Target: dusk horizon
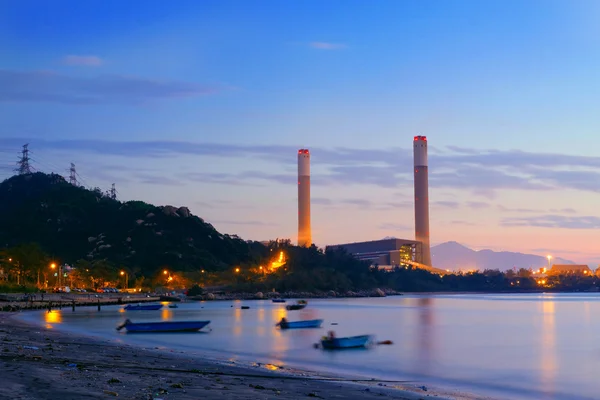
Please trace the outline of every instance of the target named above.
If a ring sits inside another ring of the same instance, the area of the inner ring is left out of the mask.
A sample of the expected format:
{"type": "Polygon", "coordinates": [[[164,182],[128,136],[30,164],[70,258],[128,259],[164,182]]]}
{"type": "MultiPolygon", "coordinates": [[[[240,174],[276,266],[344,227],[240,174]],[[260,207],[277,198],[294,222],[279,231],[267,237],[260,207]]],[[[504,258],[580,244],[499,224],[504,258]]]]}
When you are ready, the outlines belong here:
{"type": "Polygon", "coordinates": [[[600,159],[596,154],[600,121],[594,108],[597,97],[599,57],[594,50],[600,34],[592,22],[599,9],[591,2],[469,2],[382,2],[376,9],[357,1],[322,3],[228,2],[182,2],[172,5],[106,2],[85,4],[63,1],[51,6],[26,1],[0,5],[0,52],[3,61],[0,67],[0,150],[3,178],[10,177],[22,145],[29,142],[35,169],[67,175],[70,163],[75,163],[82,185],[107,189],[115,182],[121,200],[140,200],[158,205],[184,206],[222,232],[254,240],[297,239],[297,149],[311,149],[312,238],[318,246],[380,239],[389,236],[414,240],[412,140],[416,134],[428,137],[431,237],[432,245],[453,240],[472,248],[556,256],[595,266],[600,262],[594,243],[600,220],[596,205],[599,199],[600,159]]]}

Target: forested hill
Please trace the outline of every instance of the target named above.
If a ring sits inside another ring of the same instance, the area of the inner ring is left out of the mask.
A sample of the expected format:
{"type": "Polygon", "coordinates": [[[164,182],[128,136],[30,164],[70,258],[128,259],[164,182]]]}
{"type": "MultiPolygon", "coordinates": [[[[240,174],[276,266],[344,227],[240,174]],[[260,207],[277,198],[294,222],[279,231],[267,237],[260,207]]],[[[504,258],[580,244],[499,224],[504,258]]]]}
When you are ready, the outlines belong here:
{"type": "Polygon", "coordinates": [[[249,243],[237,237],[219,233],[212,225],[193,215],[184,207],[177,208],[170,206],[159,207],[139,201],[120,202],[105,195],[98,189],[90,190],[72,185],[59,175],[35,173],[11,177],[0,184],[0,247],[11,247],[28,243],[37,243],[45,253],[57,260],[68,263],[83,259],[91,261],[103,259],[117,266],[121,265],[151,273],[166,265],[181,271],[203,269],[216,271],[238,263],[251,263],[265,256],[266,248],[258,242],[249,243]]]}

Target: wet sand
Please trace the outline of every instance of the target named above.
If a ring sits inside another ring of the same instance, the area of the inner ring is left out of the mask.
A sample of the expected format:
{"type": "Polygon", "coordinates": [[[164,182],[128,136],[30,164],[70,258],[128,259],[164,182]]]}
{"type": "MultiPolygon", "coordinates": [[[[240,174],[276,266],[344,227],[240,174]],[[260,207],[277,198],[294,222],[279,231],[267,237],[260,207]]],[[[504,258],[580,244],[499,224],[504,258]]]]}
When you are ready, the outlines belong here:
{"type": "Polygon", "coordinates": [[[417,387],[417,383],[327,381],[330,377],[301,374],[291,374],[287,371],[275,372],[268,370],[264,364],[251,367],[230,366],[188,357],[184,354],[156,349],[144,349],[132,346],[60,332],[50,328],[29,325],[13,317],[14,313],[0,313],[0,373],[2,380],[0,387],[0,398],[21,399],[105,399],[115,397],[130,399],[291,399],[310,398],[333,399],[380,399],[384,398],[409,400],[422,399],[454,399],[469,400],[483,397],[435,392],[417,387]]]}

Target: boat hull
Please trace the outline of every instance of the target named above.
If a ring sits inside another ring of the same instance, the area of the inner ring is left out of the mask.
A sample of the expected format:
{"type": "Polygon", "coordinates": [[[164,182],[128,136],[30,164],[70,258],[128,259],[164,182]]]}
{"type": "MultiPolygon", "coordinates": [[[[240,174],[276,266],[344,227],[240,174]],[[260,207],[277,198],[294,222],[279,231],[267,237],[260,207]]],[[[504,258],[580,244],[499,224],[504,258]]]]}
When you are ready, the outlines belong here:
{"type": "Polygon", "coordinates": [[[162,308],[163,306],[162,304],[142,305],[131,305],[131,304],[124,307],[124,310],[131,311],[137,311],[158,310],[162,308]]]}
{"type": "Polygon", "coordinates": [[[306,306],[306,304],[296,304],[292,305],[288,305],[286,306],[286,310],[290,311],[295,310],[300,310],[305,308],[306,306]]]}
{"type": "Polygon", "coordinates": [[[279,324],[279,325],[281,329],[290,329],[313,328],[320,328],[323,322],[323,320],[319,319],[315,320],[297,321],[282,323],[279,324]]]}
{"type": "Polygon", "coordinates": [[[360,336],[346,337],[321,340],[321,344],[324,349],[342,349],[355,348],[366,347],[372,338],[371,335],[362,335],[360,336]]]}
{"type": "Polygon", "coordinates": [[[168,321],[166,322],[138,323],[126,323],[124,326],[128,333],[153,333],[176,332],[193,332],[198,331],[210,323],[210,321],[186,321],[176,322],[168,321]]]}
{"type": "Polygon", "coordinates": [[[275,303],[284,303],[287,301],[284,299],[272,299],[272,302],[275,303]]]}

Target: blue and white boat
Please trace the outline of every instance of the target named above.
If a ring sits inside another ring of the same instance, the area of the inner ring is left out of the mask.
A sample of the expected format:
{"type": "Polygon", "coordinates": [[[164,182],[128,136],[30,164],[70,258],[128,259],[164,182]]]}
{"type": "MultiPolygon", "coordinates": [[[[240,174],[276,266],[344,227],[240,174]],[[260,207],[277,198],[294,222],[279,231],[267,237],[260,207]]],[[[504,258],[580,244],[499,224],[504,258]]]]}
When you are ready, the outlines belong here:
{"type": "Polygon", "coordinates": [[[161,304],[139,304],[133,305],[135,304],[130,304],[126,306],[125,305],[124,310],[131,311],[155,310],[159,310],[164,306],[161,304]]]}
{"type": "Polygon", "coordinates": [[[115,328],[119,331],[124,328],[126,329],[128,333],[149,333],[172,332],[191,332],[198,331],[210,323],[210,321],[169,321],[153,322],[133,323],[128,319],[122,324],[115,328]]]}
{"type": "Polygon", "coordinates": [[[323,319],[308,320],[302,321],[291,321],[293,322],[287,321],[284,317],[280,322],[275,325],[278,326],[282,329],[288,329],[311,328],[320,328],[323,322],[323,319]]]}
{"type": "Polygon", "coordinates": [[[339,337],[341,338],[332,337],[331,334],[327,337],[325,337],[321,340],[321,344],[324,349],[342,349],[355,348],[366,347],[373,339],[372,335],[364,335],[348,337],[339,337]]]}

